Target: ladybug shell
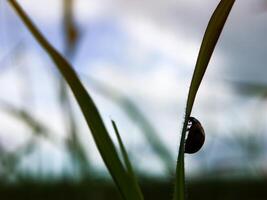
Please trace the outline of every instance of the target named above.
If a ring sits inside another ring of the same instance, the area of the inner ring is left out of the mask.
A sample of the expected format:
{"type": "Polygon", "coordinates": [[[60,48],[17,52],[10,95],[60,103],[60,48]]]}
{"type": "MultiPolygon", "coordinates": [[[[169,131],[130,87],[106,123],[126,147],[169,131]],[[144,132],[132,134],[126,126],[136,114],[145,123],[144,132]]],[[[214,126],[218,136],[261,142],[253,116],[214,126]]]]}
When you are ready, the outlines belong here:
{"type": "Polygon", "coordinates": [[[184,152],[190,154],[192,154],[200,150],[204,143],[205,139],[205,133],[203,128],[201,124],[196,118],[192,117],[189,118],[189,124],[190,122],[192,123],[188,130],[188,134],[185,143],[185,148],[184,152]]]}

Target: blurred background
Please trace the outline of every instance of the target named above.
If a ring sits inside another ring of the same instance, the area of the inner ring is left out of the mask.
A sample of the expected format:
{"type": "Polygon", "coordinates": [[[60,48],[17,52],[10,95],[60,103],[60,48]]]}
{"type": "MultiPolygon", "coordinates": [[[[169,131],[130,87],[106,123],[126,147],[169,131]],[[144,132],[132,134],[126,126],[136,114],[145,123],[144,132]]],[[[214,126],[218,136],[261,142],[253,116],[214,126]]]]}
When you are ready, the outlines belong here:
{"type": "MultiPolygon", "coordinates": [[[[98,107],[111,136],[116,144],[116,139],[110,120],[115,120],[139,178],[146,199],[168,199],[172,198],[174,173],[187,95],[198,52],[205,29],[212,13],[219,1],[209,0],[137,0],[48,0],[44,1],[20,0],[19,2],[41,31],[49,40],[73,65],[98,107]]],[[[98,152],[82,115],[69,89],[51,61],[29,33],[5,0],[0,0],[0,198],[8,199],[119,199],[119,196],[98,152]]],[[[267,101],[266,58],[267,42],[266,38],[267,5],[265,0],[243,0],[235,3],[211,60],[196,99],[192,115],[201,121],[206,133],[206,142],[199,153],[185,156],[188,199],[267,199],[267,173],[267,101]]]]}

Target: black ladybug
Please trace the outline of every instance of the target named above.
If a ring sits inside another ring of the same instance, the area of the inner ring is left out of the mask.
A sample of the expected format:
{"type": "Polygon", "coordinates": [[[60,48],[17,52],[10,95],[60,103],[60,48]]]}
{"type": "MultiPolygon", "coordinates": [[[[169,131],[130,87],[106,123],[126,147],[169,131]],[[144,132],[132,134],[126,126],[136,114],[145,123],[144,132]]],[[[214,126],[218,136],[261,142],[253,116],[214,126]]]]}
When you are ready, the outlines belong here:
{"type": "Polygon", "coordinates": [[[203,128],[201,124],[197,119],[193,117],[189,117],[188,126],[189,126],[187,131],[188,131],[187,137],[185,143],[185,147],[184,152],[190,154],[192,154],[200,150],[204,143],[205,139],[205,133],[203,128]]]}

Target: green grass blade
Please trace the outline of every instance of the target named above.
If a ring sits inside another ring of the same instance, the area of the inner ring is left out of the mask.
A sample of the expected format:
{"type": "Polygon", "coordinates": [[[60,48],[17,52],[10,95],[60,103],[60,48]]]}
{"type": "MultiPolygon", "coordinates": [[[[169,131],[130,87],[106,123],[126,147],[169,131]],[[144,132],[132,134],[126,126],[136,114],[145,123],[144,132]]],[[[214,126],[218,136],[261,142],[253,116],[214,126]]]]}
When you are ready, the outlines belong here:
{"type": "Polygon", "coordinates": [[[9,2],[16,11],[20,18],[34,37],[47,53],[53,61],[60,72],[70,87],[79,105],[88,125],[90,129],[98,149],[102,157],[104,162],[108,169],[120,192],[123,198],[127,200],[142,200],[143,198],[136,187],[134,182],[130,179],[121,162],[117,153],[114,145],[108,133],[99,113],[99,112],[92,99],[85,89],[77,75],[69,63],[65,60],[63,56],[56,51],[53,47],[42,35],[39,31],[33,24],[26,14],[18,4],[15,0],[9,0],[9,2]]]}
{"type": "Polygon", "coordinates": [[[124,163],[128,172],[128,173],[138,189],[139,189],[140,194],[141,193],[141,189],[139,187],[136,176],[133,169],[132,165],[130,161],[127,153],[126,148],[125,148],[120,135],[116,124],[112,119],[111,122],[112,120],[112,125],[116,134],[116,136],[118,140],[121,152],[123,157],[124,163]]]}
{"type": "Polygon", "coordinates": [[[113,120],[111,120],[113,128],[116,134],[117,139],[119,143],[120,149],[123,157],[124,163],[127,169],[128,173],[132,173],[133,171],[133,170],[132,166],[128,157],[128,155],[123,143],[116,124],[113,120]]]}
{"type": "Polygon", "coordinates": [[[201,46],[193,75],[190,86],[187,102],[185,114],[185,118],[183,126],[182,133],[180,141],[179,152],[176,169],[176,173],[174,193],[174,200],[185,200],[185,188],[184,165],[184,145],[187,125],[188,123],[188,119],[190,116],[196,95],[201,82],[204,75],[212,54],[220,35],[235,0],[221,0],[221,1],[214,12],[210,20],[203,38],[201,46]]]}
{"type": "Polygon", "coordinates": [[[139,126],[148,144],[149,144],[156,154],[161,160],[165,166],[165,168],[168,173],[173,175],[174,170],[173,165],[175,162],[171,154],[171,153],[167,147],[158,136],[158,133],[154,127],[143,113],[135,103],[129,98],[121,93],[110,86],[90,77],[86,76],[87,80],[88,80],[90,85],[92,85],[95,90],[105,96],[109,99],[118,104],[123,111],[127,114],[127,116],[139,126]]]}

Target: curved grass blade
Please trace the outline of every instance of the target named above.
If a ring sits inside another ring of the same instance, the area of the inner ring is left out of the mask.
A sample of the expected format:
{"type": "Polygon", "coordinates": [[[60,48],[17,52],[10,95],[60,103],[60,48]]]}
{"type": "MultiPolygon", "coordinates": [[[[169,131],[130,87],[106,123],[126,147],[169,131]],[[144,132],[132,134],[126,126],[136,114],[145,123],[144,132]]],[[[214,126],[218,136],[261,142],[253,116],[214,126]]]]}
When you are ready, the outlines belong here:
{"type": "Polygon", "coordinates": [[[15,0],[7,0],[15,10],[28,29],[41,46],[47,53],[54,63],[70,87],[79,105],[94,138],[95,142],[104,162],[108,169],[120,192],[123,198],[127,200],[142,200],[143,198],[135,184],[129,177],[122,164],[117,153],[114,145],[110,137],[102,120],[98,110],[89,94],[88,94],[76,73],[68,62],[64,58],[61,54],[57,52],[49,42],[43,37],[39,31],[33,24],[29,18],[15,0]]]}
{"type": "Polygon", "coordinates": [[[129,98],[125,95],[111,87],[110,86],[90,77],[86,76],[86,77],[89,82],[97,92],[99,92],[103,95],[109,97],[107,98],[111,100],[118,104],[120,107],[127,115],[131,120],[137,123],[137,124],[141,129],[147,142],[162,161],[165,166],[165,168],[168,173],[169,174],[173,175],[173,170],[174,172],[173,166],[174,160],[171,154],[171,153],[167,147],[161,140],[158,136],[159,135],[154,127],[146,117],[135,103],[129,98]]]}
{"type": "Polygon", "coordinates": [[[221,0],[219,4],[215,10],[210,20],[205,32],[200,49],[197,60],[195,68],[191,82],[188,95],[184,122],[180,141],[179,152],[176,169],[176,173],[174,193],[174,200],[185,200],[185,188],[184,165],[184,145],[187,126],[188,122],[192,109],[197,92],[210,60],[211,56],[213,52],[222,30],[232,7],[235,1],[236,0],[221,0]]]}
{"type": "MultiPolygon", "coordinates": [[[[123,157],[124,163],[128,172],[128,173],[133,181],[133,183],[134,181],[136,185],[139,189],[137,179],[133,169],[132,165],[130,161],[127,153],[126,148],[125,148],[120,135],[116,124],[112,119],[111,122],[112,120],[112,125],[116,134],[116,136],[118,140],[121,152],[123,157]]],[[[139,192],[141,193],[141,189],[139,192]]]]}

